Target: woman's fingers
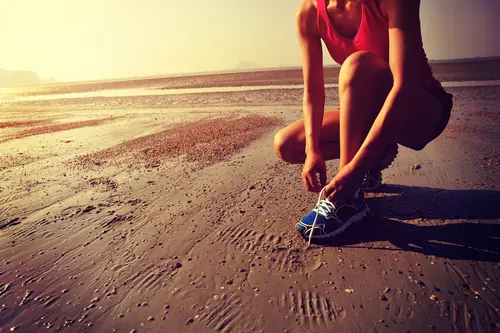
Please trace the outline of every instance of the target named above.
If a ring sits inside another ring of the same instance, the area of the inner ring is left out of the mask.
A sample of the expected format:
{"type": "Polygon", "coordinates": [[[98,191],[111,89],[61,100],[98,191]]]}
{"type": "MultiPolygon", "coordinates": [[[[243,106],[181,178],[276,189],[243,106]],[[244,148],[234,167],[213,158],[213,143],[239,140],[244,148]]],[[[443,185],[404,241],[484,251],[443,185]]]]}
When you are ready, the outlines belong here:
{"type": "Polygon", "coordinates": [[[308,176],[309,181],[312,186],[312,191],[317,192],[321,190],[321,186],[318,180],[316,172],[310,172],[308,176]]]}
{"type": "Polygon", "coordinates": [[[335,184],[332,180],[326,187],[325,189],[324,196],[329,199],[330,199],[333,194],[335,191],[335,184]]]}
{"type": "Polygon", "coordinates": [[[320,192],[326,183],[326,169],[322,167],[311,170],[307,170],[302,173],[302,182],[307,191],[316,192],[320,192]],[[317,178],[319,173],[319,179],[317,178]]]}
{"type": "Polygon", "coordinates": [[[318,184],[317,178],[316,180],[316,184],[315,181],[314,183],[315,177],[310,174],[311,173],[307,173],[302,176],[302,181],[304,186],[307,191],[313,192],[317,192],[320,190],[316,189],[320,186],[316,185],[318,184]]]}
{"type": "Polygon", "coordinates": [[[311,191],[313,192],[315,191],[315,187],[313,181],[310,179],[312,178],[309,173],[307,173],[303,175],[303,181],[304,187],[305,187],[307,191],[311,191]]]}
{"type": "Polygon", "coordinates": [[[323,188],[326,184],[327,177],[326,170],[325,168],[322,168],[319,170],[320,176],[321,187],[323,188]]]}
{"type": "Polygon", "coordinates": [[[302,177],[302,182],[304,186],[307,191],[310,191],[310,187],[309,182],[307,178],[307,174],[305,173],[303,173],[301,179],[302,177]]]}

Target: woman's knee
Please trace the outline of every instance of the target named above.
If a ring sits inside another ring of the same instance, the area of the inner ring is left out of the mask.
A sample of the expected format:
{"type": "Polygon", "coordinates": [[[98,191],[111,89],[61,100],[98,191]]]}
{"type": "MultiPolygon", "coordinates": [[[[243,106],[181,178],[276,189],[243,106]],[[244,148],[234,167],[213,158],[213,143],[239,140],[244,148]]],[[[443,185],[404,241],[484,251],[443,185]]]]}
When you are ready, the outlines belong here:
{"type": "Polygon", "coordinates": [[[297,163],[297,158],[296,153],[297,149],[294,138],[286,131],[286,127],[277,133],[274,137],[274,150],[277,156],[281,159],[287,162],[292,163],[297,163]]]}
{"type": "Polygon", "coordinates": [[[348,88],[355,88],[359,86],[365,86],[371,82],[376,82],[379,84],[389,83],[392,77],[388,63],[374,53],[365,51],[359,51],[349,56],[344,62],[341,68],[339,76],[339,87],[341,91],[348,88]]]}
{"type": "Polygon", "coordinates": [[[287,154],[288,147],[287,140],[287,136],[284,129],[282,129],[277,133],[275,134],[274,139],[274,150],[276,154],[280,159],[284,160],[284,158],[288,153],[287,154]]]}

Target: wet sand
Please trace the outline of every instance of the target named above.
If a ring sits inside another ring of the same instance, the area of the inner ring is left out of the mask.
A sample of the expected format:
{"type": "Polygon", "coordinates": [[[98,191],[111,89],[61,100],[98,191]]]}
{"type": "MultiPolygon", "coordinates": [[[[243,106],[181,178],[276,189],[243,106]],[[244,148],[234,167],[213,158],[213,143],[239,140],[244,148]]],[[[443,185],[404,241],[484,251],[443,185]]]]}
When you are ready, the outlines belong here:
{"type": "MultiPolygon", "coordinates": [[[[500,88],[455,88],[455,109],[449,126],[442,136],[418,153],[401,147],[397,160],[383,173],[385,186],[377,193],[366,195],[373,215],[327,244],[308,248],[292,225],[312,208],[317,196],[304,192],[300,180],[301,165],[290,166],[278,160],[272,149],[272,137],[281,126],[301,117],[300,107],[270,105],[252,108],[207,107],[185,108],[93,108],[88,100],[85,108],[21,104],[2,113],[0,140],[0,332],[49,332],[61,330],[73,332],[499,332],[500,246],[500,156],[500,88]]],[[[329,176],[334,176],[337,163],[330,161],[329,176]]]]}

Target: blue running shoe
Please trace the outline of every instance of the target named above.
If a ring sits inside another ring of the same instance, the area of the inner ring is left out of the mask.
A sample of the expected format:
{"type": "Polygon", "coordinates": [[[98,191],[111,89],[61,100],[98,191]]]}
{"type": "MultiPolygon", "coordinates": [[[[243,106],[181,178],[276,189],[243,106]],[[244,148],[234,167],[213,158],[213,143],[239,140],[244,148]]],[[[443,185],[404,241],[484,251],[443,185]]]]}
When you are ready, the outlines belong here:
{"type": "Polygon", "coordinates": [[[318,202],[314,209],[303,218],[300,222],[296,224],[296,228],[303,237],[308,240],[309,246],[312,240],[323,240],[339,234],[355,223],[363,219],[369,211],[368,207],[364,199],[364,195],[362,191],[358,190],[349,203],[336,206],[327,199],[321,199],[323,193],[323,189],[319,197],[318,202]]]}

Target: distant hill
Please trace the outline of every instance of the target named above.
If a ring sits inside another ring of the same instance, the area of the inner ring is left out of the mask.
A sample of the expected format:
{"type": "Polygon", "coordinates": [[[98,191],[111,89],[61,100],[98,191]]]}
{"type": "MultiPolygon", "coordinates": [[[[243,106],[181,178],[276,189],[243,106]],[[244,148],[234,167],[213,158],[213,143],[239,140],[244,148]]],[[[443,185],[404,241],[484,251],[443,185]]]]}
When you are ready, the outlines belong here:
{"type": "Polygon", "coordinates": [[[31,85],[35,85],[40,83],[40,78],[35,72],[31,71],[13,71],[2,69],[0,69],[0,86],[12,86],[31,85]]]}

